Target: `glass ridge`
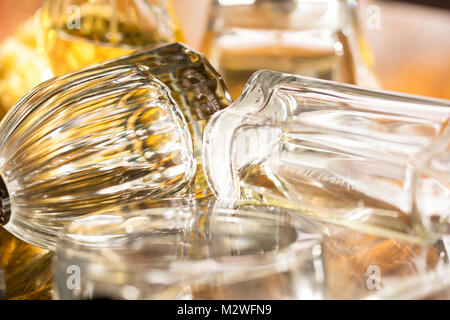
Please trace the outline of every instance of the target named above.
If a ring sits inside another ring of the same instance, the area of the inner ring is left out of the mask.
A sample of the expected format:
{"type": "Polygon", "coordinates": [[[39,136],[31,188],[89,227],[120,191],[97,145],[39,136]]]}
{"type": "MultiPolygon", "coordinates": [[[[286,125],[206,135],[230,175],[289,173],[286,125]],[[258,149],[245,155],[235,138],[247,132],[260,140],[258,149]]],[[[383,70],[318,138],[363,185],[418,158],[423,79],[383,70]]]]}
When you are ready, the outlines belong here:
{"type": "Polygon", "coordinates": [[[133,64],[111,66],[100,65],[72,74],[57,77],[42,84],[19,101],[3,120],[1,126],[0,151],[0,173],[7,186],[11,208],[11,219],[5,228],[21,239],[39,246],[49,248],[53,246],[56,234],[72,219],[94,209],[119,203],[126,203],[151,198],[160,198],[175,194],[190,187],[195,171],[191,138],[183,115],[171,96],[168,88],[150,73],[146,67],[133,64]]]}
{"type": "MultiPolygon", "coordinates": [[[[446,136],[449,114],[450,101],[412,96],[377,90],[365,89],[333,82],[268,71],[259,71],[252,76],[243,93],[229,108],[214,115],[205,129],[204,144],[204,169],[209,184],[216,196],[223,198],[266,202],[287,207],[319,217],[370,231],[401,237],[422,234],[425,216],[413,212],[412,175],[417,165],[417,156],[429,153],[428,149],[441,138],[446,136]]],[[[447,224],[448,212],[441,211],[441,223],[447,224]]]]}

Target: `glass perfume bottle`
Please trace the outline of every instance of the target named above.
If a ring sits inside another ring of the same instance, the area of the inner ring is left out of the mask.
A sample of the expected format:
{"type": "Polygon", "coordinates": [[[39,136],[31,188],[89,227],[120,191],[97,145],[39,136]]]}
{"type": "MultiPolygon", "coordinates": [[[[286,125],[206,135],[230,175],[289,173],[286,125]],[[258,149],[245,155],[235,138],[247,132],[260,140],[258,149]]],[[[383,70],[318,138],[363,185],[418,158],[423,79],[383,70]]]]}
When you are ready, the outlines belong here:
{"type": "Polygon", "coordinates": [[[41,36],[41,49],[47,58],[54,74],[57,75],[79,69],[86,66],[128,54],[135,50],[151,44],[166,43],[183,40],[177,19],[173,10],[171,0],[68,0],[47,0],[42,7],[41,16],[41,22],[43,29],[41,36]]]}
{"type": "Polygon", "coordinates": [[[367,71],[370,63],[365,57],[370,56],[370,51],[364,41],[358,26],[355,1],[329,0],[257,0],[251,1],[243,0],[231,1],[213,0],[209,22],[203,41],[202,50],[210,61],[223,75],[233,97],[237,98],[241,93],[245,84],[252,74],[258,70],[263,69],[278,71],[354,84],[375,85],[367,71]]]}
{"type": "Polygon", "coordinates": [[[128,56],[52,79],[35,88],[12,109],[0,125],[1,139],[0,172],[8,194],[4,195],[2,224],[20,239],[52,250],[57,231],[73,218],[97,208],[151,198],[161,198],[176,194],[202,196],[207,186],[201,167],[196,170],[196,160],[199,156],[203,124],[215,112],[228,106],[230,99],[222,80],[204,57],[178,43],[164,46],[151,47],[128,56]]]}
{"type": "Polygon", "coordinates": [[[208,182],[217,197],[263,202],[293,208],[316,217],[386,236],[415,240],[425,237],[423,227],[432,223],[434,231],[448,232],[450,213],[448,149],[450,102],[366,89],[338,83],[261,70],[251,78],[242,96],[227,109],[214,115],[205,129],[204,164],[208,182]],[[432,149],[438,146],[438,156],[432,156],[432,149]],[[422,172],[422,178],[415,177],[422,172]]]}
{"type": "Polygon", "coordinates": [[[0,126],[1,138],[0,173],[10,200],[3,200],[3,214],[0,220],[7,230],[26,242],[51,249],[57,232],[72,219],[95,209],[119,203],[127,203],[148,198],[160,198],[175,194],[190,187],[195,171],[191,139],[183,114],[171,96],[167,87],[150,73],[144,65],[122,64],[114,66],[98,66],[76,73],[54,78],[40,85],[19,101],[3,120],[0,126]]]}
{"type": "Polygon", "coordinates": [[[321,299],[324,282],[322,266],[321,234],[316,225],[306,219],[294,218],[282,210],[266,207],[238,205],[224,205],[214,200],[169,199],[158,202],[152,201],[111,208],[73,221],[67,228],[64,236],[59,239],[55,262],[55,281],[57,297],[61,299],[287,299],[321,299]],[[68,286],[68,269],[77,266],[81,276],[78,286],[68,286]]]}

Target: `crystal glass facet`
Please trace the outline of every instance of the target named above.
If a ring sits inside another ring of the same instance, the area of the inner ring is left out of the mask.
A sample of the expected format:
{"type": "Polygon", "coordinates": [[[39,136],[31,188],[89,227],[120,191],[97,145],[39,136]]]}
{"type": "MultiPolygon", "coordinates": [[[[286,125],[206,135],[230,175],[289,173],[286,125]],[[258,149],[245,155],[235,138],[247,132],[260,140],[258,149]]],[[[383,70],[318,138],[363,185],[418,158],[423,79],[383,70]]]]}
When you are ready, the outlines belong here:
{"type": "Polygon", "coordinates": [[[195,172],[195,165],[190,134],[182,112],[170,95],[169,89],[153,75],[147,67],[135,63],[110,66],[97,66],[76,73],[54,78],[40,85],[19,101],[3,120],[0,126],[0,173],[8,191],[10,203],[4,203],[5,210],[11,209],[10,216],[6,215],[3,222],[8,230],[18,237],[30,243],[51,249],[55,240],[55,234],[74,218],[96,209],[120,203],[125,203],[152,198],[163,198],[190,188],[195,172]]]}
{"type": "Polygon", "coordinates": [[[48,60],[55,76],[63,73],[73,71],[89,65],[128,54],[135,50],[151,44],[166,43],[183,40],[179,26],[172,7],[171,0],[46,0],[41,11],[41,22],[43,29],[40,36],[42,50],[48,60]]]}
{"type": "Polygon", "coordinates": [[[114,208],[78,219],[70,224],[59,242],[55,262],[55,281],[57,294],[60,299],[92,299],[99,298],[122,299],[314,299],[322,297],[323,283],[321,243],[321,235],[316,226],[308,220],[294,217],[276,208],[239,205],[224,205],[216,201],[166,200],[162,202],[149,202],[114,208]],[[78,265],[81,276],[80,288],[73,290],[67,287],[67,269],[78,265]]]}
{"type": "Polygon", "coordinates": [[[170,88],[172,95],[182,110],[189,127],[191,135],[197,167],[195,182],[191,191],[195,196],[200,198],[213,195],[209,189],[204,176],[201,163],[203,132],[207,121],[214,113],[227,107],[231,102],[231,97],[224,83],[222,76],[212,67],[204,56],[179,43],[175,43],[167,45],[153,46],[136,52],[128,56],[109,62],[107,64],[135,63],[142,64],[148,67],[152,74],[156,76],[170,88]]]}
{"type": "Polygon", "coordinates": [[[223,81],[222,77],[210,64],[204,56],[179,43],[173,43],[166,45],[159,45],[151,46],[115,60],[104,62],[108,65],[116,65],[126,63],[142,64],[149,68],[150,72],[165,84],[171,91],[172,95],[182,110],[187,122],[191,123],[208,119],[214,113],[229,106],[231,102],[231,98],[223,81]]]}
{"type": "Polygon", "coordinates": [[[361,88],[332,82],[261,70],[252,77],[241,97],[227,109],[213,116],[205,131],[204,162],[208,182],[218,197],[259,201],[294,208],[321,218],[384,234],[402,236],[421,233],[422,227],[430,216],[436,215],[440,230],[447,230],[449,223],[448,154],[448,122],[450,111],[450,101],[429,99],[361,88]],[[418,184],[414,184],[414,177],[418,170],[428,170],[430,164],[438,179],[423,179],[418,184]],[[429,149],[441,144],[440,139],[445,140],[438,152],[439,156],[429,158],[429,149]],[[422,158],[429,159],[427,167],[421,165],[422,158]]]}
{"type": "Polygon", "coordinates": [[[231,1],[213,0],[207,30],[203,40],[202,51],[212,63],[223,75],[233,97],[238,98],[250,76],[259,69],[266,69],[349,83],[357,83],[367,85],[376,85],[374,78],[368,70],[371,63],[371,53],[358,27],[355,1],[339,0],[237,0],[231,1]]]}
{"type": "Polygon", "coordinates": [[[366,299],[375,300],[450,300],[450,268],[447,264],[447,266],[428,272],[424,272],[406,279],[388,279],[386,282],[386,287],[367,297],[366,299]]]}

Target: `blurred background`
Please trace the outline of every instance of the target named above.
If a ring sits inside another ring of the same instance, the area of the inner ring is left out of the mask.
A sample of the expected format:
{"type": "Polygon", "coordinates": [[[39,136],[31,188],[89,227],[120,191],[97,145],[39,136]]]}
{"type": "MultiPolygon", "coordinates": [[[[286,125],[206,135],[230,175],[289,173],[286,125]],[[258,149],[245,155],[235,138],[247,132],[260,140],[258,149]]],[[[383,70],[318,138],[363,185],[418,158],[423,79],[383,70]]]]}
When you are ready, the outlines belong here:
{"type": "MultiPolygon", "coordinates": [[[[371,47],[374,55],[374,70],[381,86],[386,89],[409,93],[450,99],[450,84],[448,75],[450,70],[450,1],[442,0],[419,0],[401,1],[359,0],[359,15],[363,32],[371,47]],[[368,20],[373,9],[373,4],[380,8],[380,28],[371,28],[368,20]]],[[[173,0],[174,6],[182,27],[188,45],[200,51],[201,40],[206,27],[211,0],[173,0]]],[[[9,36],[24,20],[32,15],[42,4],[43,0],[21,0],[19,5],[15,0],[1,0],[0,5],[0,42],[9,36]]]]}

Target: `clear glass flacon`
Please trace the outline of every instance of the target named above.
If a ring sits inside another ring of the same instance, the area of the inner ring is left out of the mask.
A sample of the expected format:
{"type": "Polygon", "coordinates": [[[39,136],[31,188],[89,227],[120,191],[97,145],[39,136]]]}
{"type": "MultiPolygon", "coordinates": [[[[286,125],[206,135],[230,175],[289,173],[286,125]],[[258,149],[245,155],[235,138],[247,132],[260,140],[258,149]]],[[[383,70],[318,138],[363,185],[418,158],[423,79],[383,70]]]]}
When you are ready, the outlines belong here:
{"type": "Polygon", "coordinates": [[[176,195],[193,195],[201,197],[209,194],[201,165],[196,166],[196,161],[200,159],[203,124],[213,113],[228,106],[230,98],[221,78],[204,57],[178,43],[151,47],[120,59],[113,60],[52,79],[37,87],[16,104],[0,125],[0,172],[10,199],[4,194],[4,217],[2,222],[13,234],[30,243],[52,249],[57,231],[73,218],[102,207],[152,198],[161,198],[176,195]]]}
{"type": "Polygon", "coordinates": [[[376,81],[368,70],[372,63],[371,53],[359,29],[356,12],[356,2],[343,0],[232,0],[213,0],[208,26],[203,40],[202,51],[223,76],[234,99],[239,96],[251,75],[258,70],[265,69],[355,84],[376,85],[376,81]]]}
{"type": "Polygon", "coordinates": [[[86,66],[128,54],[135,50],[151,44],[166,43],[184,40],[170,0],[46,0],[41,11],[41,22],[43,30],[40,37],[41,50],[47,58],[54,74],[57,75],[79,69],[86,66]]]}
{"type": "Polygon", "coordinates": [[[448,233],[450,213],[448,150],[450,102],[360,88],[333,82],[267,71],[261,71],[253,75],[241,97],[227,109],[214,115],[205,129],[204,152],[204,163],[207,180],[217,197],[232,199],[242,199],[288,207],[324,220],[343,224],[369,232],[417,241],[425,237],[424,228],[435,235],[448,233]]]}
{"type": "Polygon", "coordinates": [[[267,207],[223,204],[217,201],[172,199],[159,202],[148,202],[113,208],[78,219],[68,226],[64,236],[59,240],[55,262],[55,282],[57,297],[61,299],[279,299],[316,299],[322,297],[324,281],[322,266],[321,235],[317,226],[306,219],[291,216],[279,209],[267,207]],[[77,279],[70,277],[75,272],[81,276],[77,279]]]}
{"type": "Polygon", "coordinates": [[[195,173],[195,164],[190,134],[183,114],[171,96],[168,88],[161,82],[143,65],[124,64],[113,66],[98,66],[75,73],[55,78],[40,85],[19,101],[3,120],[0,126],[0,173],[10,199],[3,201],[4,214],[2,221],[6,229],[21,239],[41,247],[52,248],[58,231],[71,220],[90,211],[119,203],[128,203],[144,199],[166,197],[189,189],[195,173]]]}

